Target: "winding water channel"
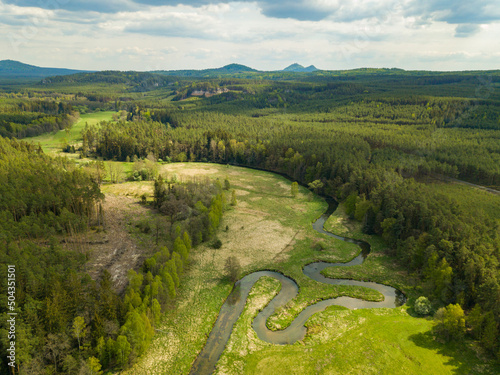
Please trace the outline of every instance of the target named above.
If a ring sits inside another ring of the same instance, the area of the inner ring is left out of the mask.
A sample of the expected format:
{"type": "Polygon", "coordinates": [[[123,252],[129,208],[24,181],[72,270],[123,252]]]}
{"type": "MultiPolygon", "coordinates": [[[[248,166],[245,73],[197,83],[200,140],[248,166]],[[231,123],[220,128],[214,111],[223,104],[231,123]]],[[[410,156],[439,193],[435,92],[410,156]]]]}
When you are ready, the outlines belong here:
{"type": "Polygon", "coordinates": [[[298,287],[295,281],[288,277],[274,271],[259,271],[248,275],[236,282],[231,293],[221,308],[218,317],[205,345],[193,364],[190,374],[195,375],[207,375],[212,374],[230,336],[233,326],[243,311],[249,292],[257,280],[264,276],[268,276],[277,279],[281,284],[281,290],[263,310],[254,319],[252,326],[260,339],[270,343],[283,345],[290,344],[303,339],[306,333],[305,322],[314,314],[323,310],[327,307],[334,305],[343,306],[351,309],[374,308],[391,308],[399,306],[405,303],[405,296],[395,288],[377,283],[343,279],[330,279],[321,275],[321,271],[328,267],[345,267],[362,264],[370,251],[370,245],[365,242],[339,236],[324,230],[324,225],[329,216],[336,210],[338,203],[330,199],[327,211],[312,225],[315,230],[329,236],[359,245],[363,251],[356,258],[346,263],[339,263],[317,262],[308,264],[303,267],[304,274],[314,280],[323,283],[338,285],[361,286],[377,290],[384,296],[384,300],[379,302],[366,301],[349,297],[339,297],[321,301],[304,309],[286,329],[279,331],[271,331],[266,326],[267,319],[278,309],[292,299],[298,294],[298,287]]]}

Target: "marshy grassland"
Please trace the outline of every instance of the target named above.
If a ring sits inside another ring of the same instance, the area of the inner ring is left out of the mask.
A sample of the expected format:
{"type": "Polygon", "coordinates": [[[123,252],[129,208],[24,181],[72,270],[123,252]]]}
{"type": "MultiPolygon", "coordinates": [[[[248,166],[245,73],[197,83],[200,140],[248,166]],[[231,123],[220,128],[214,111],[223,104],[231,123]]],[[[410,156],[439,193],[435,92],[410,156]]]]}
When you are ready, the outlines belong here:
{"type": "MultiPolygon", "coordinates": [[[[323,299],[344,295],[371,300],[381,299],[379,293],[366,288],[346,287],[320,284],[303,275],[301,267],[313,261],[347,262],[360,252],[357,246],[319,234],[312,229],[311,223],[324,212],[328,204],[302,187],[297,198],[292,198],[290,191],[291,182],[271,173],[224,165],[196,163],[163,164],[159,172],[166,177],[175,175],[182,181],[205,177],[222,180],[228,178],[237,196],[237,206],[229,206],[218,236],[224,246],[214,250],[209,243],[198,247],[190,253],[192,260],[173,306],[166,311],[149,350],[126,374],[188,374],[193,361],[203,347],[221,306],[232,289],[232,284],[224,273],[224,261],[231,256],[237,257],[241,265],[241,276],[262,269],[275,270],[292,278],[299,284],[300,294],[268,320],[268,328],[279,329],[286,327],[304,307],[323,299]]],[[[495,373],[498,369],[493,367],[475,346],[468,344],[442,344],[434,340],[431,334],[432,320],[415,317],[407,305],[392,309],[351,310],[340,307],[330,307],[312,317],[306,324],[308,332],[304,340],[287,346],[273,345],[259,340],[251,326],[252,320],[280,289],[279,283],[270,278],[262,278],[253,288],[244,311],[235,325],[230,339],[217,365],[216,374],[322,374],[360,374],[379,373],[438,374],[495,373]]],[[[341,206],[332,216],[324,227],[331,232],[367,240],[372,244],[372,252],[362,266],[324,270],[327,276],[370,280],[395,286],[411,297],[418,295],[418,288],[404,270],[383,255],[383,240],[361,234],[359,226],[348,220],[341,206]]],[[[119,184],[115,193],[128,194],[124,184],[119,184]]],[[[146,183],[141,183],[140,194],[148,189],[146,183]]]]}

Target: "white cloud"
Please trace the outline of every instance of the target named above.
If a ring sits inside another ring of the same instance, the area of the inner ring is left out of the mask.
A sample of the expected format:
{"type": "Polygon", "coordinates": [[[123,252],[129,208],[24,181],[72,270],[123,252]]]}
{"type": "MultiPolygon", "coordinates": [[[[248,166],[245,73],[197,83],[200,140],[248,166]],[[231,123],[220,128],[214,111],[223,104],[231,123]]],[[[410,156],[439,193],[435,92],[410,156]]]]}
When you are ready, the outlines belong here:
{"type": "MultiPolygon", "coordinates": [[[[82,1],[70,5],[68,0],[65,7],[70,10],[19,6],[0,0],[0,48],[3,58],[11,58],[38,65],[92,69],[149,70],[217,67],[232,62],[242,63],[260,69],[280,69],[296,61],[305,65],[314,64],[324,69],[351,68],[365,66],[400,67],[410,69],[435,69],[496,68],[498,59],[500,24],[492,20],[500,7],[490,0],[480,0],[478,10],[473,11],[460,0],[456,9],[447,9],[445,0],[432,0],[425,4],[410,0],[399,1],[391,0],[360,0],[348,2],[340,0],[286,1],[242,1],[238,2],[199,0],[182,5],[187,1],[162,1],[160,6],[150,5],[156,1],[145,0],[149,5],[138,5],[130,0],[108,2],[108,7],[124,4],[120,11],[94,12],[89,4],[88,10],[73,11],[84,7],[82,1]],[[312,11],[301,16],[292,14],[306,8],[312,11]],[[471,13],[470,22],[466,23],[463,9],[471,13]],[[491,13],[490,19],[483,17],[485,12],[491,13]]],[[[26,5],[31,2],[17,2],[26,5]]]]}

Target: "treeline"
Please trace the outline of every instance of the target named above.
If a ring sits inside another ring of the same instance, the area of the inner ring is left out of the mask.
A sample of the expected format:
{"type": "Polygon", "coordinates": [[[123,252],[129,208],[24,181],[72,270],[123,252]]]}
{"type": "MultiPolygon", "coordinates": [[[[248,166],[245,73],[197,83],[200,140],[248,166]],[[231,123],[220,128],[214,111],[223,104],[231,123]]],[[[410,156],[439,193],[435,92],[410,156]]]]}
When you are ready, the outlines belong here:
{"type": "MultiPolygon", "coordinates": [[[[323,91],[324,86],[313,87],[309,85],[303,88],[290,85],[288,89],[280,88],[266,94],[242,95],[232,101],[226,101],[231,93],[208,99],[206,105],[195,112],[176,114],[177,125],[183,123],[189,125],[199,123],[202,128],[210,121],[225,129],[228,120],[235,124],[245,124],[253,128],[260,126],[275,129],[283,124],[296,128],[293,132],[300,132],[302,128],[316,127],[318,133],[334,131],[360,137],[367,141],[373,151],[390,148],[401,156],[393,160],[404,173],[417,177],[431,173],[440,173],[489,186],[500,186],[500,147],[497,141],[500,133],[500,107],[494,99],[473,99],[450,97],[434,97],[429,95],[405,96],[396,93],[346,96],[334,94],[331,100],[327,100],[329,90],[323,91]],[[250,123],[247,118],[249,114],[254,117],[267,117],[267,121],[250,123]],[[309,94],[302,96],[297,103],[290,98],[302,91],[309,94]],[[207,111],[230,113],[240,118],[223,116],[218,113],[208,114],[207,111]],[[261,103],[258,98],[264,98],[261,103]]],[[[230,124],[232,134],[239,134],[239,128],[230,124]]],[[[371,91],[381,90],[376,85],[371,91]]],[[[260,132],[269,132],[261,127],[260,132]]],[[[246,137],[247,130],[241,136],[246,137]]]]}
{"type": "MultiPolygon", "coordinates": [[[[498,268],[500,243],[498,218],[484,214],[472,215],[460,208],[460,197],[453,199],[428,189],[425,184],[418,183],[411,179],[404,179],[398,171],[397,155],[384,156],[384,163],[378,162],[380,151],[391,150],[382,146],[375,149],[361,132],[341,131],[336,127],[303,122],[299,125],[273,120],[207,113],[187,116],[181,119],[182,127],[161,129],[160,124],[144,121],[118,125],[108,124],[95,132],[93,153],[106,157],[126,157],[124,149],[137,151],[136,146],[130,147],[125,145],[147,145],[143,152],[152,152],[157,157],[181,161],[191,160],[246,165],[284,173],[302,183],[320,182],[318,192],[346,201],[350,214],[364,223],[365,233],[382,235],[391,247],[391,254],[424,281],[426,294],[437,304],[446,305],[458,302],[467,311],[478,305],[485,314],[494,314],[497,331],[500,320],[500,289],[498,268]],[[154,144],[146,138],[154,130],[158,136],[154,144]],[[109,134],[114,134],[112,143],[109,134]]],[[[436,170],[446,171],[449,166],[451,173],[467,173],[463,170],[434,161],[436,170]]],[[[492,344],[484,345],[493,353],[498,353],[498,338],[492,344]]],[[[422,166],[417,165],[416,169],[425,172],[422,166]]],[[[407,139],[411,142],[410,132],[407,139]]]]}
{"type": "Polygon", "coordinates": [[[16,369],[9,368],[8,373],[41,373],[49,369],[59,370],[66,366],[74,370],[77,360],[64,350],[73,347],[69,332],[73,317],[87,302],[89,309],[97,308],[99,295],[94,288],[90,278],[80,273],[86,255],[63,250],[56,240],[49,240],[48,246],[40,245],[43,241],[47,241],[50,235],[83,231],[96,219],[97,207],[102,197],[97,185],[92,179],[65,159],[53,159],[44,155],[39,148],[27,143],[0,138],[0,244],[2,304],[0,310],[3,317],[1,325],[2,355],[2,368],[7,373],[7,350],[10,346],[7,333],[7,265],[16,265],[16,289],[15,293],[16,323],[16,369]]]}
{"type": "MultiPolygon", "coordinates": [[[[251,132],[269,133],[284,125],[293,128],[293,132],[307,132],[313,126],[318,132],[328,133],[333,131],[361,138],[367,141],[373,153],[388,149],[397,157],[392,159],[393,167],[416,178],[431,173],[438,173],[489,186],[500,186],[500,145],[497,140],[500,135],[500,107],[493,101],[421,96],[408,97],[394,96],[370,100],[360,99],[345,104],[340,101],[332,102],[320,112],[316,111],[319,100],[304,112],[296,110],[303,107],[292,106],[289,102],[282,101],[281,107],[287,106],[282,113],[251,112],[245,107],[255,99],[242,101],[240,114],[231,116],[212,113],[182,112],[176,115],[177,124],[183,123],[190,127],[206,127],[209,122],[215,123],[226,131],[228,126],[232,134],[239,134],[240,130],[235,124],[252,128],[251,132]],[[268,120],[249,122],[245,113],[256,117],[265,116],[268,120]]],[[[231,107],[206,106],[212,112],[218,108],[231,112],[231,107]]],[[[244,130],[241,137],[246,137],[248,131],[244,130]]],[[[306,100],[303,109],[311,103],[306,100]]]]}
{"type": "Polygon", "coordinates": [[[158,243],[158,236],[162,237],[160,242],[169,244],[171,251],[164,245],[153,256],[145,260],[142,269],[138,272],[130,270],[128,274],[129,282],[122,302],[118,299],[113,310],[108,304],[107,317],[118,318],[112,330],[106,324],[96,331],[91,325],[90,330],[94,338],[89,342],[90,348],[87,355],[93,354],[103,368],[127,368],[135,359],[146,351],[154,335],[154,327],[159,324],[162,312],[171,306],[171,302],[175,299],[181,282],[181,277],[185,269],[189,264],[189,255],[193,247],[214,235],[222,217],[225,198],[220,185],[216,185],[206,180],[184,184],[178,183],[175,178],[165,180],[161,176],[155,180],[153,206],[166,216],[166,221],[142,222],[138,224],[142,232],[152,234],[158,243]],[[176,207],[180,210],[169,211],[169,207],[176,207]]]}
{"type": "Polygon", "coordinates": [[[10,138],[21,138],[37,136],[44,133],[61,130],[70,127],[74,123],[76,115],[72,106],[66,103],[47,100],[35,100],[33,101],[20,101],[13,109],[11,105],[10,111],[2,111],[0,114],[0,136],[10,138]]]}
{"type": "Polygon", "coordinates": [[[254,153],[256,146],[249,143],[253,140],[260,140],[259,153],[266,153],[267,148],[288,147],[282,140],[285,133],[294,139],[288,144],[301,143],[293,149],[317,149],[316,156],[321,154],[330,159],[333,155],[324,151],[333,147],[324,144],[326,139],[336,142],[336,138],[348,139],[348,143],[354,142],[363,144],[365,159],[374,164],[379,164],[416,178],[435,173],[441,174],[488,186],[500,186],[500,145],[497,141],[500,130],[485,130],[438,126],[433,119],[442,115],[441,101],[430,104],[424,99],[422,107],[416,104],[358,103],[348,106],[341,106],[331,113],[317,114],[294,114],[260,118],[240,115],[225,115],[218,113],[177,112],[170,110],[132,110],[130,117],[135,123],[106,124],[102,131],[93,130],[84,136],[93,143],[99,138],[99,144],[84,144],[85,153],[90,150],[105,158],[123,160],[134,155],[145,157],[150,150],[156,156],[164,160],[168,157],[177,161],[196,160],[222,162],[235,160],[241,163],[249,157],[237,156],[242,153],[254,153]],[[146,123],[154,118],[164,122],[165,126],[146,123]],[[211,124],[217,124],[216,131],[211,124]],[[223,145],[217,146],[221,140],[223,145]],[[246,142],[246,146],[239,144],[246,142]]]}
{"type": "Polygon", "coordinates": [[[42,85],[59,84],[68,84],[72,85],[79,84],[95,83],[118,84],[122,84],[131,86],[133,91],[149,91],[156,88],[166,86],[170,83],[176,80],[163,75],[146,72],[138,72],[130,71],[126,72],[110,71],[100,71],[102,72],[88,73],[79,73],[71,75],[50,77],[46,78],[42,81],[42,85]]]}
{"type": "Polygon", "coordinates": [[[87,124],[82,132],[82,154],[85,156],[92,153],[107,159],[115,159],[121,161],[125,161],[127,157],[145,158],[151,153],[160,158],[167,155],[159,150],[167,147],[165,143],[166,137],[166,128],[163,124],[155,122],[127,122],[121,121],[117,123],[104,122],[97,126],[88,126],[87,124]],[[144,126],[137,126],[137,124],[144,124],[144,126]]]}
{"type": "Polygon", "coordinates": [[[158,211],[167,216],[172,226],[181,221],[183,230],[189,235],[190,241],[195,246],[205,241],[214,236],[221,220],[224,206],[226,201],[226,196],[219,181],[216,185],[207,180],[203,180],[195,182],[188,182],[181,184],[175,183],[176,178],[168,179],[164,180],[161,175],[154,181],[154,190],[153,205],[158,211]]]}

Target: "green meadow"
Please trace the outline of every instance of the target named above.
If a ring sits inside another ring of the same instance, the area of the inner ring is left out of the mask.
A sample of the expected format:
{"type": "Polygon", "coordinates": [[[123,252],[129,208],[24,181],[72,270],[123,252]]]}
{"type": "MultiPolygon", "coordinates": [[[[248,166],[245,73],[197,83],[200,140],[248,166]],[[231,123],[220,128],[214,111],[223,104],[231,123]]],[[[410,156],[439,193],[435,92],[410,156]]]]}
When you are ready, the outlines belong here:
{"type": "Polygon", "coordinates": [[[63,147],[68,144],[72,145],[81,142],[81,132],[84,128],[86,124],[91,125],[96,125],[103,121],[112,121],[112,115],[116,112],[110,111],[106,111],[104,112],[99,112],[84,114],[82,114],[75,124],[67,130],[61,130],[57,132],[44,134],[36,137],[26,138],[26,140],[41,145],[44,152],[53,155],[55,155],[61,152],[63,147]]]}

